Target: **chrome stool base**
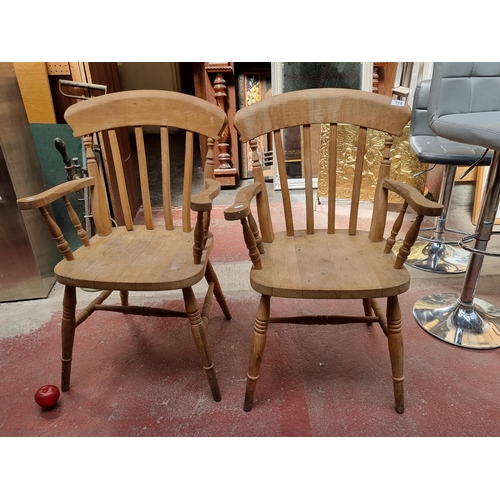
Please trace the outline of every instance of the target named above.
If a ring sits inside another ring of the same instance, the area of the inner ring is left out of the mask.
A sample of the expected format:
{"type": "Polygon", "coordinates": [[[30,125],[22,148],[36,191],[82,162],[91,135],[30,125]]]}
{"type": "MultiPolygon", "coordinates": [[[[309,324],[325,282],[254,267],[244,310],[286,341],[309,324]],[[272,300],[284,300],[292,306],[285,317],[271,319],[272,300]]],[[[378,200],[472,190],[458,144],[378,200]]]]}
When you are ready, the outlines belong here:
{"type": "MultiPolygon", "coordinates": [[[[416,269],[435,273],[448,274],[459,274],[465,272],[469,258],[469,252],[457,246],[438,240],[424,241],[426,240],[417,240],[413,246],[410,254],[405,262],[405,264],[416,269]]],[[[400,240],[394,246],[393,250],[396,254],[403,242],[400,240]]]]}
{"type": "Polygon", "coordinates": [[[475,297],[472,305],[463,303],[458,295],[454,293],[436,293],[422,298],[414,305],[413,314],[416,320],[425,331],[437,338],[453,345],[474,349],[492,349],[500,347],[500,309],[493,305],[475,297]]]}

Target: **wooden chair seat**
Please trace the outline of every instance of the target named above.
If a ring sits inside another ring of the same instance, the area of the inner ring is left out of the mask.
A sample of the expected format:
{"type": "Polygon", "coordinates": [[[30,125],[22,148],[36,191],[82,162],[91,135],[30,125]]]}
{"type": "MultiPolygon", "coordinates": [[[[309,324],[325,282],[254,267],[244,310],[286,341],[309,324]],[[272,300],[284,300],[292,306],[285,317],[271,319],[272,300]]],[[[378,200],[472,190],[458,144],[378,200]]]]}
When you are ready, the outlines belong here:
{"type": "Polygon", "coordinates": [[[213,236],[208,237],[199,264],[194,264],[192,252],[194,241],[194,232],[184,232],[180,226],[168,231],[163,227],[156,226],[152,231],[143,226],[134,226],[134,230],[128,232],[125,227],[115,227],[110,235],[103,237],[96,235],[90,241],[90,246],[83,246],[73,252],[74,260],[63,260],[55,268],[55,275],[60,283],[73,286],[106,290],[152,291],[181,289],[192,286],[202,280],[205,273],[209,255],[213,247],[213,236]]]}
{"type": "Polygon", "coordinates": [[[379,298],[397,295],[408,290],[410,283],[410,276],[406,268],[394,269],[394,257],[384,253],[385,241],[376,243],[369,240],[367,232],[358,231],[356,235],[351,236],[344,230],[339,230],[334,234],[328,234],[326,230],[318,230],[313,234],[308,234],[303,230],[296,231],[293,237],[287,236],[285,232],[275,233],[274,243],[264,243],[264,252],[261,256],[262,266],[260,270],[253,268],[250,273],[251,285],[255,291],[265,295],[280,297],[322,299],[358,299],[379,298]]]}

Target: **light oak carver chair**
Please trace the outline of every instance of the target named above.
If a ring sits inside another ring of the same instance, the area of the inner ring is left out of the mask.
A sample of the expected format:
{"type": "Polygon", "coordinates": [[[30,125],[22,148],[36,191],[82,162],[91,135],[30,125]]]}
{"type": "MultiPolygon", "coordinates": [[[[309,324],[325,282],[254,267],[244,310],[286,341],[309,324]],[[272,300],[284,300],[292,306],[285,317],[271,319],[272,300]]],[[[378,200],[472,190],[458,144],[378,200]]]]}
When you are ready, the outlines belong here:
{"type": "Polygon", "coordinates": [[[54,268],[57,281],[65,285],[62,319],[62,361],[61,390],[68,391],[70,387],[70,376],[75,329],[97,310],[113,311],[131,314],[187,318],[215,401],[219,401],[221,397],[207,337],[207,327],[214,294],[227,320],[231,316],[217,277],[209,258],[215,241],[210,230],[210,212],[213,199],[220,193],[220,184],[213,179],[213,147],[226,123],[226,114],[215,105],[193,96],[168,91],[138,90],[108,94],[75,104],[66,110],[65,117],[76,137],[83,137],[89,173],[88,178],[66,182],[37,195],[18,200],[20,209],[39,209],[44,216],[50,231],[65,259],[54,268]],[[126,226],[112,227],[103,174],[96,162],[92,147],[92,135],[98,131],[108,136],[111,147],[107,154],[112,156],[118,181],[120,201],[126,226]],[[145,224],[135,225],[128,200],[123,164],[133,160],[122,156],[117,138],[117,130],[124,126],[135,134],[141,192],[145,224]],[[163,208],[163,224],[155,225],[150,198],[147,161],[143,126],[158,126],[160,134],[163,208]],[[182,220],[175,216],[171,204],[171,166],[169,142],[169,127],[186,131],[182,212],[182,220]],[[182,289],[185,311],[129,305],[129,291],[161,291],[182,289]],[[60,197],[66,203],[70,217],[83,244],[73,253],[46,207],[60,197]],[[86,234],[68,200],[68,194],[91,185],[92,212],[97,234],[92,237],[86,234]],[[194,133],[208,137],[208,152],[204,169],[204,183],[202,192],[192,195],[194,133]],[[102,290],[99,296],[76,315],[76,287],[102,290]],[[208,289],[201,313],[192,286],[206,278],[208,289]],[[120,305],[108,305],[103,302],[115,291],[120,291],[120,305]],[[192,211],[197,212],[196,223],[192,225],[192,211]]]}
{"type": "Polygon", "coordinates": [[[416,238],[423,216],[438,216],[443,206],[428,200],[414,188],[391,178],[390,152],[393,136],[400,136],[410,117],[410,108],[385,96],[351,89],[309,89],[275,95],[238,111],[233,122],[243,143],[249,142],[253,153],[253,167],[254,183],[241,189],[236,195],[235,203],[224,211],[226,220],[241,220],[244,238],[253,264],[250,273],[250,284],[261,296],[255,320],[247,380],[244,409],[251,411],[264,350],[269,323],[323,324],[362,323],[379,323],[388,340],[396,408],[397,413],[404,412],[402,323],[398,296],[409,289],[410,277],[404,263],[416,238]],[[337,228],[335,215],[337,158],[337,139],[340,124],[354,124],[358,139],[348,228],[337,228]],[[356,316],[343,315],[272,317],[271,312],[271,297],[311,299],[358,299],[364,308],[364,315],[356,316]],[[329,136],[328,169],[328,227],[316,227],[312,181],[312,131],[316,129],[315,124],[327,124],[329,136]],[[384,137],[370,229],[366,232],[358,229],[358,211],[365,154],[373,154],[365,148],[369,128],[381,131],[384,137]],[[282,139],[282,129],[301,126],[302,164],[305,181],[305,221],[296,221],[288,187],[282,139]],[[258,137],[269,133],[273,134],[279,174],[281,181],[285,231],[275,233],[257,145],[258,137]],[[384,240],[389,191],[395,191],[404,201],[389,238],[384,240]],[[417,214],[396,257],[391,250],[401,228],[408,204],[417,214]],[[252,212],[254,198],[258,212],[257,222],[252,212]],[[387,298],[386,312],[377,300],[387,298]]]}

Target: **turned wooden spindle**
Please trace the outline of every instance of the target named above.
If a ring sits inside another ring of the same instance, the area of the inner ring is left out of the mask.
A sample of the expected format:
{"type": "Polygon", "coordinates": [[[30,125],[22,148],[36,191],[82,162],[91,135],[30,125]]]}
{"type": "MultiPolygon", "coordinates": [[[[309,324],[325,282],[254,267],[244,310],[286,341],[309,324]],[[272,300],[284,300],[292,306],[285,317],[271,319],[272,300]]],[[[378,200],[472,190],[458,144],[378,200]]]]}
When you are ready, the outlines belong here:
{"type": "Polygon", "coordinates": [[[414,222],[406,234],[403,244],[399,250],[397,258],[394,267],[397,269],[401,269],[407,259],[412,247],[416,240],[419,234],[420,227],[424,217],[422,214],[418,214],[414,222]]]}
{"type": "Polygon", "coordinates": [[[65,204],[71,221],[77,232],[78,236],[82,242],[84,246],[90,246],[87,233],[83,228],[80,220],[78,216],[74,210],[67,196],[63,196],[62,198],[65,204]]]}
{"type": "Polygon", "coordinates": [[[248,223],[247,218],[243,218],[241,221],[243,231],[244,239],[249,252],[249,255],[255,268],[258,269],[262,269],[262,264],[259,251],[255,240],[254,235],[248,223]]]}
{"type": "Polygon", "coordinates": [[[262,239],[260,235],[258,227],[252,212],[251,211],[248,215],[248,222],[251,230],[255,239],[256,244],[259,251],[262,255],[264,252],[264,248],[262,239]]]}
{"type": "Polygon", "coordinates": [[[391,231],[391,235],[387,238],[386,245],[384,251],[387,255],[391,252],[396,240],[398,234],[401,229],[404,218],[407,210],[408,204],[407,202],[404,202],[400,211],[394,223],[391,231]]]}
{"type": "Polygon", "coordinates": [[[56,223],[52,218],[46,208],[42,206],[39,209],[46,223],[48,229],[58,248],[64,256],[66,260],[70,261],[75,259],[68,243],[65,239],[59,227],[56,223]]]}
{"type": "Polygon", "coordinates": [[[197,217],[196,223],[194,231],[194,243],[193,248],[194,264],[199,265],[201,262],[201,258],[203,250],[204,234],[204,212],[198,212],[197,217]]]}

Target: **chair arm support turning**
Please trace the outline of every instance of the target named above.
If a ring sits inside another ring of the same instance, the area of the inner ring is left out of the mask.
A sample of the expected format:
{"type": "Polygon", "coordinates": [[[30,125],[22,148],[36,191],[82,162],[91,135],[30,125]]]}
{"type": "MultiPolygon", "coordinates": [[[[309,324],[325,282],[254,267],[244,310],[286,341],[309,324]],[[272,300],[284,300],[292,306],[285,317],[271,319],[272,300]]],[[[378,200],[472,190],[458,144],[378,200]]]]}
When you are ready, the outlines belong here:
{"type": "Polygon", "coordinates": [[[385,179],[383,185],[384,188],[394,192],[403,198],[413,210],[422,215],[427,216],[438,216],[442,213],[443,205],[432,201],[426,198],[415,188],[405,183],[391,179],[385,179]]]}
{"type": "Polygon", "coordinates": [[[89,238],[70,202],[68,195],[74,192],[95,185],[95,177],[86,177],[88,178],[77,179],[63,183],[36,195],[19,199],[17,201],[18,206],[21,210],[34,209],[38,208],[44,218],[46,225],[58,248],[67,261],[74,259],[71,249],[60,228],[54,220],[45,206],[51,203],[62,198],[67,210],[72,223],[75,228],[80,239],[85,246],[89,246],[89,238]]]}
{"type": "Polygon", "coordinates": [[[253,198],[262,191],[262,185],[259,183],[255,183],[241,189],[237,192],[234,204],[224,211],[225,220],[240,220],[246,217],[250,214],[250,204],[253,198]]]}
{"type": "Polygon", "coordinates": [[[22,210],[39,208],[47,205],[58,199],[68,195],[69,194],[87,187],[94,185],[95,181],[96,180],[92,177],[85,178],[68,181],[53,187],[43,192],[33,196],[22,198],[17,200],[18,207],[22,210]]]}
{"type": "Polygon", "coordinates": [[[396,193],[401,196],[404,200],[400,213],[395,221],[390,235],[386,241],[385,253],[390,253],[402,226],[406,211],[409,205],[418,214],[411,226],[406,233],[403,243],[398,252],[394,266],[397,270],[402,268],[411,251],[411,249],[417,238],[424,216],[438,216],[442,213],[443,206],[438,203],[430,201],[414,188],[404,183],[390,179],[384,179],[383,187],[396,193]]]}
{"type": "Polygon", "coordinates": [[[205,179],[205,187],[204,191],[192,196],[191,201],[191,210],[199,212],[206,212],[212,210],[212,202],[220,193],[220,184],[218,181],[211,179],[205,179]]]}

